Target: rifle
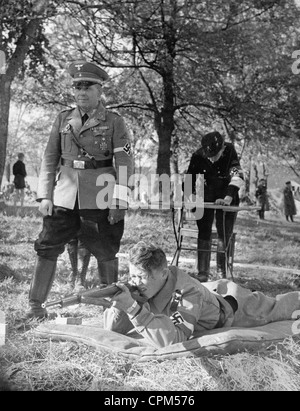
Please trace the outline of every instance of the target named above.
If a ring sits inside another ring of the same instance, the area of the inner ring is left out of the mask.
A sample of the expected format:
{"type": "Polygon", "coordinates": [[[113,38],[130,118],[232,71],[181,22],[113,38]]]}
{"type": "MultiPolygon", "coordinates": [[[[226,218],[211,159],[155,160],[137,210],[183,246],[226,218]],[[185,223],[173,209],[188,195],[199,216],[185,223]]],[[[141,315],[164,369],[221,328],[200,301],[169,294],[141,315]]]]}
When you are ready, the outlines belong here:
{"type": "MultiPolygon", "coordinates": [[[[110,285],[104,288],[98,288],[96,287],[90,290],[84,291],[77,294],[73,294],[64,298],[56,300],[42,304],[42,308],[51,308],[57,306],[58,308],[62,308],[82,303],[102,306],[105,307],[110,307],[111,303],[104,298],[111,297],[121,292],[121,289],[115,285],[110,285]]],[[[133,298],[139,302],[143,303],[147,300],[140,295],[137,288],[128,283],[124,283],[129,289],[133,298]]]]}

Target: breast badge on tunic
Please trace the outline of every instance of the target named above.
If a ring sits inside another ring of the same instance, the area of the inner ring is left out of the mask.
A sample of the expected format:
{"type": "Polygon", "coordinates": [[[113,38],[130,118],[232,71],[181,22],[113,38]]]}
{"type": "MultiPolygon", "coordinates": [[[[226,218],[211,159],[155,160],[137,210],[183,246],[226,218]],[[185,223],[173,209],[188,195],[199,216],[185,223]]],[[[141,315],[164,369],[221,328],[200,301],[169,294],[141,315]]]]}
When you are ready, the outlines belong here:
{"type": "Polygon", "coordinates": [[[106,151],[108,149],[108,145],[105,137],[102,137],[102,138],[99,144],[99,147],[101,151],[106,151]]]}
{"type": "Polygon", "coordinates": [[[69,124],[67,124],[62,131],[63,135],[64,134],[68,133],[71,129],[71,125],[69,124]]]}

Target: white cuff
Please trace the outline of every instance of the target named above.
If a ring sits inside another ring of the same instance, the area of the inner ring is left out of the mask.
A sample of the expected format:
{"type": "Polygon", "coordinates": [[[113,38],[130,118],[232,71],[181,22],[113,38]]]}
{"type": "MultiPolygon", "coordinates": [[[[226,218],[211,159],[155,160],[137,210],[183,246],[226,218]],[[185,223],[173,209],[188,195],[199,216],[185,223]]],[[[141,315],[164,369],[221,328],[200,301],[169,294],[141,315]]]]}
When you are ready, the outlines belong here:
{"type": "Polygon", "coordinates": [[[128,188],[127,186],[123,186],[118,184],[115,184],[114,188],[113,195],[112,199],[115,200],[120,200],[127,203],[128,201],[128,188]]]}
{"type": "Polygon", "coordinates": [[[239,189],[243,187],[245,183],[244,180],[237,176],[233,176],[229,184],[230,185],[238,187],[239,189]]]}

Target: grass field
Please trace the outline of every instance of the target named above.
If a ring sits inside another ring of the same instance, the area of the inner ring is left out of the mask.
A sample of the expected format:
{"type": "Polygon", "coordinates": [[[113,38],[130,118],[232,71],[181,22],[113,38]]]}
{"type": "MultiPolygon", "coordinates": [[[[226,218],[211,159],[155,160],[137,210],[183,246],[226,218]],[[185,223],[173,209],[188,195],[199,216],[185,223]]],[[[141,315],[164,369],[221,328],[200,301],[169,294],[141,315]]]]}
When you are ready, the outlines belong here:
{"type": "MultiPolygon", "coordinates": [[[[21,391],[205,391],[298,391],[300,387],[300,343],[290,339],[263,352],[254,354],[246,353],[208,358],[185,358],[161,362],[153,361],[140,363],[117,356],[101,353],[90,347],[72,342],[55,342],[40,340],[33,336],[32,332],[17,327],[18,320],[26,312],[29,286],[35,260],[34,242],[41,228],[41,218],[28,208],[27,212],[12,210],[0,215],[0,310],[5,312],[8,325],[7,344],[0,348],[0,376],[3,380],[2,389],[8,388],[21,391]]],[[[240,212],[236,225],[236,242],[234,276],[237,282],[249,288],[263,291],[270,296],[298,289],[299,263],[300,224],[298,219],[294,224],[285,222],[281,216],[268,215],[266,221],[258,221],[255,213],[240,212]]],[[[122,243],[120,262],[120,277],[125,279],[128,272],[126,260],[123,256],[130,245],[142,239],[153,242],[162,247],[172,260],[176,245],[170,213],[139,213],[127,214],[125,232],[122,243]]],[[[68,279],[70,265],[66,251],[59,258],[56,278],[50,295],[50,299],[70,293],[68,279]]],[[[94,306],[73,306],[71,314],[102,323],[102,309],[94,306]]],[[[190,272],[194,271],[193,252],[184,252],[179,266],[190,272]]],[[[96,261],[92,258],[88,275],[89,287],[98,283],[96,261]]],[[[212,262],[212,273],[214,273],[214,262],[212,262]]]]}

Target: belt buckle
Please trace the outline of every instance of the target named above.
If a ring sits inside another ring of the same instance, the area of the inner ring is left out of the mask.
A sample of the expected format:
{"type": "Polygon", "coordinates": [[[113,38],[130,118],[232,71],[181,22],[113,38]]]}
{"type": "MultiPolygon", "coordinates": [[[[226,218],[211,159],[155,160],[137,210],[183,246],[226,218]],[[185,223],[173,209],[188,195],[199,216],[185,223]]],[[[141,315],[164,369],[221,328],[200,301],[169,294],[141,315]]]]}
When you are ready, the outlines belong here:
{"type": "Polygon", "coordinates": [[[76,169],[85,169],[85,161],[81,160],[74,160],[73,163],[73,168],[76,169]]]}

